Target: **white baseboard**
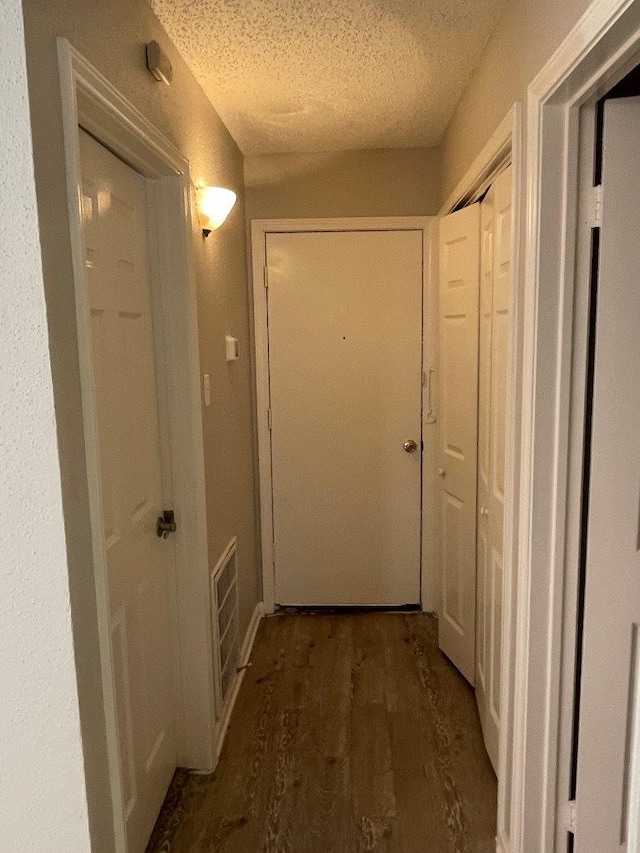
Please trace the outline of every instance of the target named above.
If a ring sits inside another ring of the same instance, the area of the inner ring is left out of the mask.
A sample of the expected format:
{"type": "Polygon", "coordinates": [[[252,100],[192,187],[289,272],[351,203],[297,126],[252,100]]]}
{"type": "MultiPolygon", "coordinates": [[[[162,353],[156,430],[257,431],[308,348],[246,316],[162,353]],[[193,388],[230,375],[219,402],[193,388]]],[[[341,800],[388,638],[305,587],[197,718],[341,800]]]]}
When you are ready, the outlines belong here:
{"type": "Polygon", "coordinates": [[[500,832],[496,839],[496,853],[511,853],[511,848],[509,840],[504,836],[504,833],[500,832]]]}
{"type": "Polygon", "coordinates": [[[249,661],[260,621],[265,615],[263,602],[258,602],[254,609],[240,652],[237,665],[240,670],[235,677],[220,719],[216,727],[216,764],[220,755],[232,713],[246,670],[241,668],[246,666],[249,661]]]}

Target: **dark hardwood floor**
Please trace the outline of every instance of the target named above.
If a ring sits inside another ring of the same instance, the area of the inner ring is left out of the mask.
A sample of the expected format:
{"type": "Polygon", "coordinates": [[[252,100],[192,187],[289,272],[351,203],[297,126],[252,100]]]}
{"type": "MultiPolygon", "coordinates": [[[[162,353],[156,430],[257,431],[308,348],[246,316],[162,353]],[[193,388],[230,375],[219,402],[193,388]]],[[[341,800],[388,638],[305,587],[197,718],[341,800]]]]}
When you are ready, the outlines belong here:
{"type": "Polygon", "coordinates": [[[432,616],[417,613],[373,614],[278,615],[262,621],[254,648],[251,667],[242,685],[216,773],[205,777],[178,771],[146,853],[359,853],[364,850],[391,853],[495,853],[496,779],[484,749],[473,691],[437,648],[437,622],[432,616]]]}

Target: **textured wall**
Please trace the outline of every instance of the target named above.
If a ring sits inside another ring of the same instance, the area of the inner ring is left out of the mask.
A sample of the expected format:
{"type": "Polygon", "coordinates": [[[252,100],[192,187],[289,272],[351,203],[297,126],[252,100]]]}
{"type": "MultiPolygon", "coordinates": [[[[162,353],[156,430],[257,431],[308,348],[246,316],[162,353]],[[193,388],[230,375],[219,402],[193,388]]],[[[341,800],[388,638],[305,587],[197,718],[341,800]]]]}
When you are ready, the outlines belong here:
{"type": "MultiPolygon", "coordinates": [[[[202,372],[211,375],[213,405],[204,411],[204,421],[210,561],[213,565],[232,536],[238,536],[242,631],[259,595],[256,554],[253,451],[242,155],[161,28],[145,0],[24,0],[25,30],[41,240],[63,484],[63,494],[80,693],[91,801],[104,803],[108,799],[95,615],[95,595],[92,570],[71,258],[56,47],[56,36],[64,36],[189,158],[194,182],[217,183],[236,189],[241,201],[224,227],[204,241],[200,233],[193,236],[199,299],[199,319],[202,372]],[[145,68],[144,43],[156,38],[170,56],[174,69],[174,84],[170,87],[156,82],[145,68]],[[240,340],[241,360],[228,367],[224,355],[224,334],[235,334],[240,340]]],[[[92,829],[100,849],[108,849],[108,828],[101,813],[93,814],[92,829]]]]}
{"type": "Polygon", "coordinates": [[[0,314],[0,530],[2,625],[0,644],[0,750],[3,780],[0,795],[2,822],[0,849],[8,851],[63,853],[90,850],[69,602],[68,578],[45,307],[39,248],[20,0],[4,0],[0,7],[0,76],[3,81],[3,117],[0,126],[0,288],[2,307],[0,314]]]}
{"type": "Polygon", "coordinates": [[[438,208],[441,164],[439,149],[416,148],[412,149],[380,149],[313,154],[289,154],[248,157],[244,160],[248,218],[281,218],[428,215],[435,214],[438,208]]]}
{"type": "Polygon", "coordinates": [[[589,0],[512,0],[507,5],[446,131],[442,146],[443,162],[442,202],[456,185],[515,101],[524,100],[527,86],[546,62],[590,4],[589,0]]]}

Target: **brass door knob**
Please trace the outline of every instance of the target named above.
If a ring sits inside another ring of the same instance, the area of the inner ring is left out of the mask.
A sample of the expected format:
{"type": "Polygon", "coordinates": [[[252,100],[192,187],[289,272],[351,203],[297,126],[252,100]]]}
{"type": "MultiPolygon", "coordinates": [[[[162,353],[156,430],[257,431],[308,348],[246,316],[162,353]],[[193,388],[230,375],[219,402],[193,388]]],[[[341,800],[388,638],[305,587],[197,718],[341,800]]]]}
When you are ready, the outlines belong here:
{"type": "Polygon", "coordinates": [[[417,448],[417,443],[413,440],[406,440],[403,445],[405,452],[412,453],[416,452],[417,448]]]}

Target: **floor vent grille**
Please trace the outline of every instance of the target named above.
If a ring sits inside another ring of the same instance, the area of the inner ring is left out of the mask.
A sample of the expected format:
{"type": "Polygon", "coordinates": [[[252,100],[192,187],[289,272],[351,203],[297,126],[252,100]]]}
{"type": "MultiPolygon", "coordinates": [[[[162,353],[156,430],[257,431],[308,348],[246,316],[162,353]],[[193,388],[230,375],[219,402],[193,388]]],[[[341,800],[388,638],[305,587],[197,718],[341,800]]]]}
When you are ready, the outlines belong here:
{"type": "Polygon", "coordinates": [[[238,599],[237,576],[237,554],[235,538],[230,544],[211,575],[211,601],[214,631],[214,659],[216,663],[216,687],[220,701],[219,706],[221,710],[229,693],[238,663],[238,599]]]}

